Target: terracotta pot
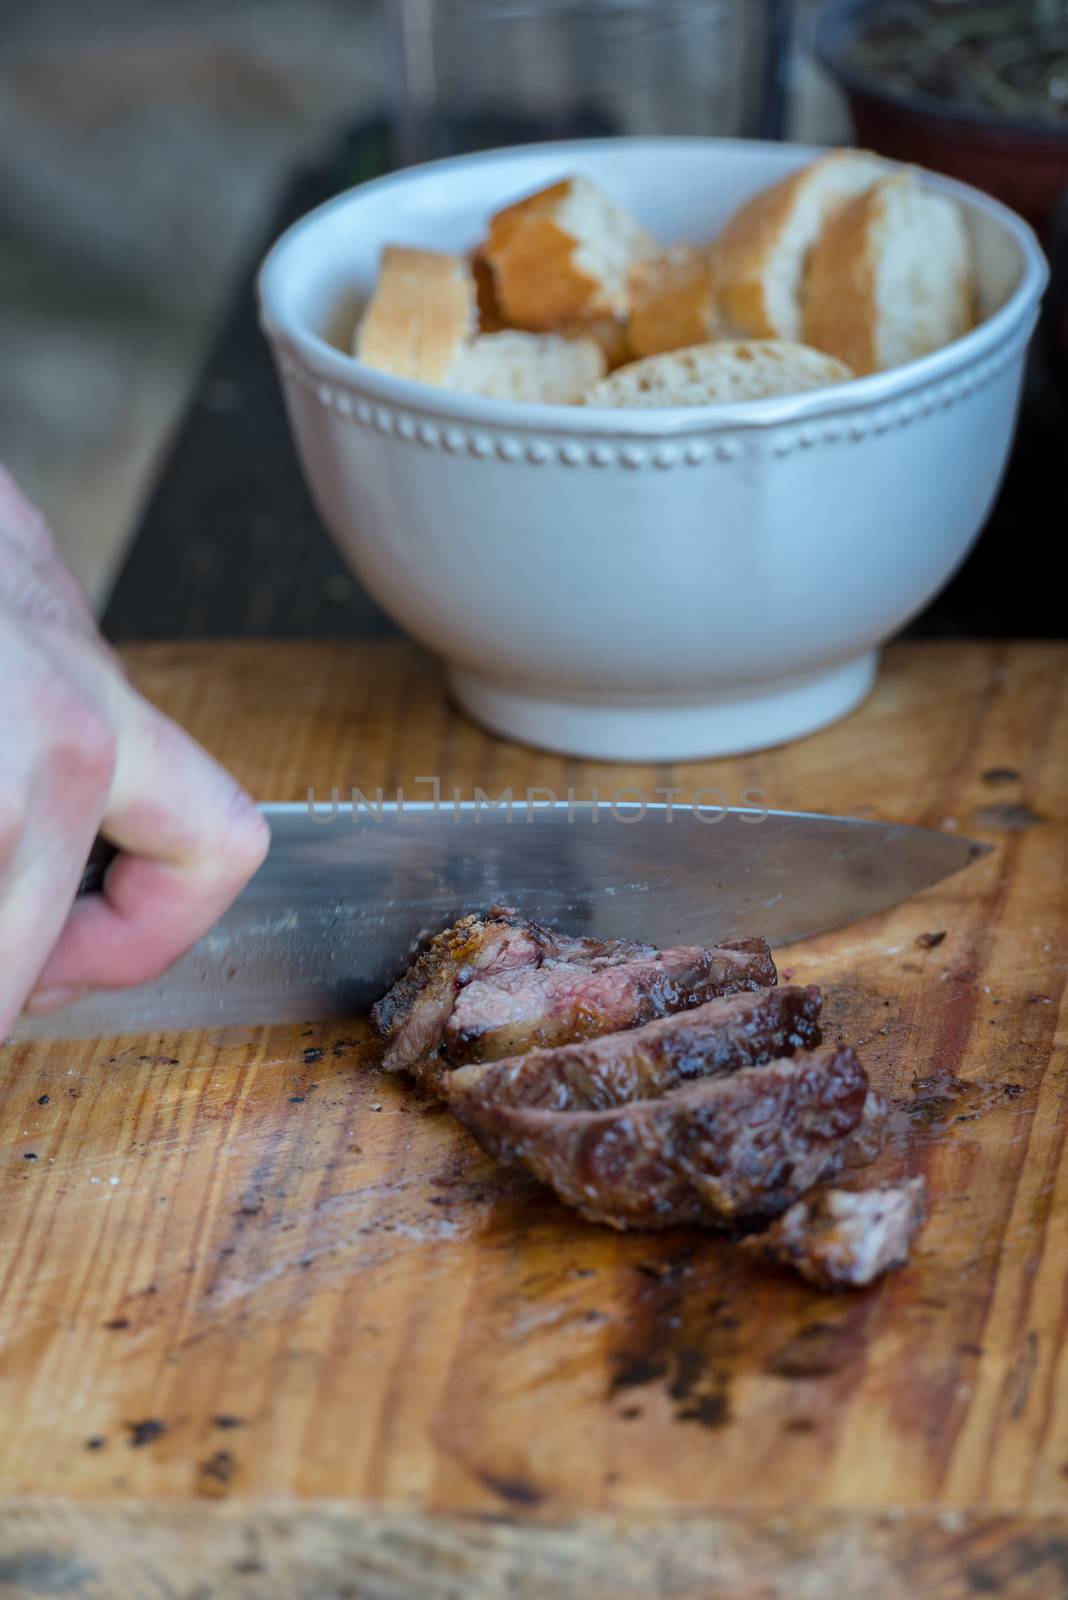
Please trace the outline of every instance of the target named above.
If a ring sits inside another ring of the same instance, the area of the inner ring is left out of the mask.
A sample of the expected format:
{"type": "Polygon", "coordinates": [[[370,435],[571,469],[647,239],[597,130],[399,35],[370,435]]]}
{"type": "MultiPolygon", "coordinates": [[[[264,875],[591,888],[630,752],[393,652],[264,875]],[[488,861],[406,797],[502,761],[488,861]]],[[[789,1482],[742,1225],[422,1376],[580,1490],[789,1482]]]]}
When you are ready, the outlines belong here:
{"type": "Polygon", "coordinates": [[[820,62],[846,92],[854,119],[858,143],[894,159],[917,163],[960,179],[997,196],[1045,234],[1054,205],[1068,186],[1068,125],[998,116],[944,103],[919,95],[906,97],[845,59],[847,47],[864,30],[865,20],[879,0],[836,0],[821,17],[816,36],[816,52],[820,62]]]}

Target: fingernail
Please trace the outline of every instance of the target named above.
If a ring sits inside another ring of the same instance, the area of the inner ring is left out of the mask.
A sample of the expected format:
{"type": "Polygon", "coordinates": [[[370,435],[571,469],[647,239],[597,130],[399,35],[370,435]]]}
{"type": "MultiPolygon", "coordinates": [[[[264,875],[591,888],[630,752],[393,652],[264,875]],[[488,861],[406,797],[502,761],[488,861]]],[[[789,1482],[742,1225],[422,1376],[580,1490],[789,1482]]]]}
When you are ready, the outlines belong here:
{"type": "Polygon", "coordinates": [[[37,990],[28,997],[24,1008],[27,1013],[36,1014],[49,1012],[71,1005],[85,997],[89,991],[87,986],[69,985],[58,985],[37,990]]]}

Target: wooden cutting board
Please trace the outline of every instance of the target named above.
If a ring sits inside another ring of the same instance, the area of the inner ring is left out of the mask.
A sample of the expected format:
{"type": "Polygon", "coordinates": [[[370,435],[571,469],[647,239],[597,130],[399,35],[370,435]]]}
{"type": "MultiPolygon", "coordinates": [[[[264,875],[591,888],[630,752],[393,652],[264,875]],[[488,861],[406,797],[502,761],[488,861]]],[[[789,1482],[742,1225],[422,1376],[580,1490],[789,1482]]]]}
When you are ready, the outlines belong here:
{"type": "Polygon", "coordinates": [[[1051,645],[908,644],[889,651],[874,697],[846,722],[783,750],[677,769],[597,767],[534,753],[488,737],[447,708],[434,667],[400,644],[143,646],[127,653],[135,679],[266,800],[404,786],[435,773],[445,787],[600,789],[762,790],[768,805],[880,817],[965,831],[997,847],[965,872],[890,912],[780,953],[783,975],[827,986],[831,1032],[849,1036],[899,1111],[883,1171],[926,1173],[932,1213],[911,1265],[869,1292],[832,1297],[747,1262],[712,1232],[619,1235],[583,1224],[525,1178],[497,1171],[448,1116],[378,1070],[365,1023],[0,1048],[0,1597],[321,1597],[731,1596],[735,1600],[1068,1596],[1068,1170],[1063,1159],[1067,1059],[1061,1013],[1068,945],[1068,648],[1051,645]]]}

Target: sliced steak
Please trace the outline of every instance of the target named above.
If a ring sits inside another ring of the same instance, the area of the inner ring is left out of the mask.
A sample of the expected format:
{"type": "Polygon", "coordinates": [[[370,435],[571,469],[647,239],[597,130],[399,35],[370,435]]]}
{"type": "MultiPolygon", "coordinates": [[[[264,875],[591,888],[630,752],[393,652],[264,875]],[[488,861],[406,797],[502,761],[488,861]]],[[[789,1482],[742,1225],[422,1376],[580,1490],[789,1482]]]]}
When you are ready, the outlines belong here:
{"type": "Polygon", "coordinates": [[[655,1098],[698,1079],[726,1074],[820,1044],[819,1016],[822,1000],[818,988],[783,987],[718,997],[699,1006],[627,1031],[549,1049],[539,1049],[497,1062],[460,1067],[446,1076],[443,1086],[450,1107],[460,1119],[477,1131],[483,1146],[499,1160],[515,1159],[508,1142],[496,1136],[493,1110],[504,1107],[540,1109],[557,1112],[606,1110],[632,1101],[655,1098]]]}
{"type": "Polygon", "coordinates": [[[791,1266],[808,1281],[823,1289],[862,1287],[908,1260],[912,1241],[924,1221],[926,1186],[922,1176],[895,1184],[856,1192],[830,1188],[795,1203],[767,1230],[744,1241],[742,1247],[764,1260],[791,1266]]]}
{"type": "Polygon", "coordinates": [[[474,1131],[481,1140],[487,1130],[490,1148],[504,1143],[527,1168],[588,1219],[621,1228],[649,1228],[696,1222],[742,1223],[777,1216],[819,1180],[836,1175],[851,1152],[851,1135],[864,1128],[868,1078],[852,1050],[845,1046],[807,1053],[667,1092],[661,1099],[636,1101],[604,1111],[556,1111],[487,1105],[474,1131]]]}
{"type": "Polygon", "coordinates": [[[774,984],[777,974],[764,940],[735,941],[709,951],[695,946],[663,951],[631,942],[568,937],[497,908],[482,916],[469,916],[438,935],[372,1013],[374,1024],[387,1045],[382,1062],[389,1070],[407,1069],[432,1082],[445,1070],[466,1062],[496,1060],[528,1049],[606,1033],[700,1004],[716,995],[774,984]]]}
{"type": "Polygon", "coordinates": [[[608,960],[597,954],[586,960],[544,961],[537,969],[484,974],[459,992],[444,1034],[444,1052],[450,1063],[493,1061],[535,1048],[545,1048],[627,1029],[697,1006],[716,996],[773,985],[776,976],[769,950],[762,939],[708,949],[691,947],[613,953],[608,960]]]}
{"type": "Polygon", "coordinates": [[[543,927],[496,906],[484,915],[470,914],[436,935],[400,980],[372,1010],[372,1022],[388,1046],[382,1064],[390,1070],[416,1069],[425,1061],[438,1054],[459,994],[476,979],[495,979],[560,963],[610,964],[650,953],[652,948],[626,941],[605,942],[571,937],[543,927]]]}
{"type": "Polygon", "coordinates": [[[532,927],[521,919],[493,910],[485,916],[468,915],[435,936],[405,974],[372,1009],[372,1022],[386,1046],[382,1064],[391,1071],[414,1066],[438,1050],[445,1025],[451,1015],[458,986],[474,977],[481,970],[535,967],[542,956],[532,927]]]}

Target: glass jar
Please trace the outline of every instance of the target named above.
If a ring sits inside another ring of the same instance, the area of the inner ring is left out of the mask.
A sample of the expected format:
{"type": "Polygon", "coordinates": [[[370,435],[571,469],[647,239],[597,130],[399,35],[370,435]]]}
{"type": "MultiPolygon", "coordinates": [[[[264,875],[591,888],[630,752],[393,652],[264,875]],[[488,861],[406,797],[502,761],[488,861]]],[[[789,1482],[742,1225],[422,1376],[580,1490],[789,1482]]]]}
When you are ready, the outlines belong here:
{"type": "Polygon", "coordinates": [[[457,152],[539,139],[629,134],[778,136],[781,132],[781,85],[785,60],[785,0],[386,0],[387,34],[391,54],[394,122],[400,160],[409,162],[457,152]]]}

